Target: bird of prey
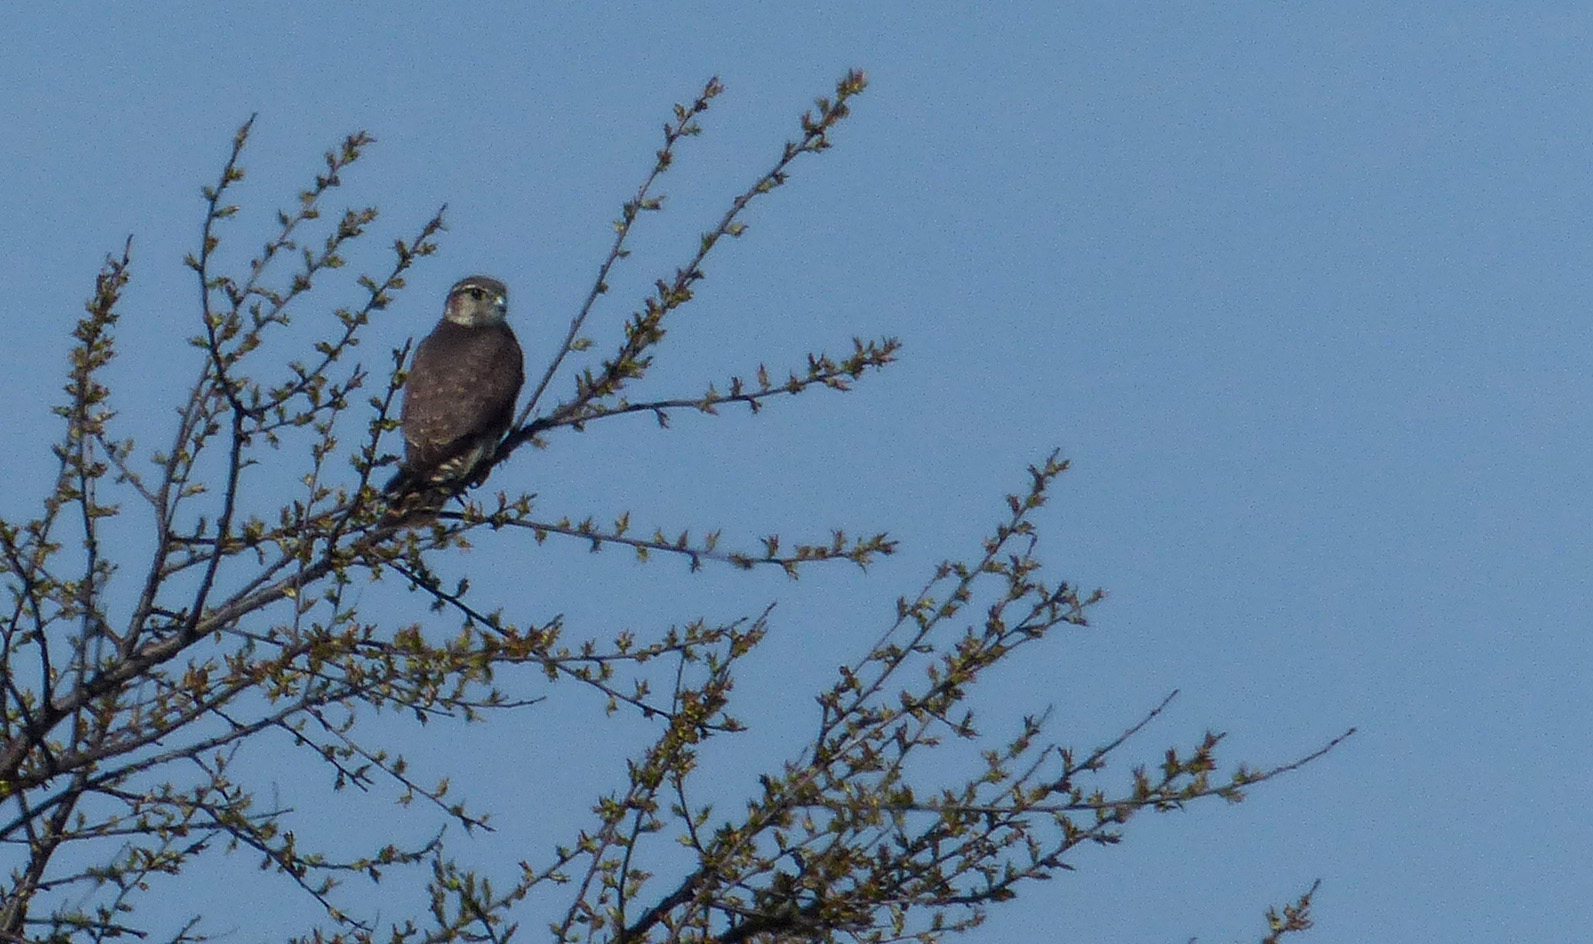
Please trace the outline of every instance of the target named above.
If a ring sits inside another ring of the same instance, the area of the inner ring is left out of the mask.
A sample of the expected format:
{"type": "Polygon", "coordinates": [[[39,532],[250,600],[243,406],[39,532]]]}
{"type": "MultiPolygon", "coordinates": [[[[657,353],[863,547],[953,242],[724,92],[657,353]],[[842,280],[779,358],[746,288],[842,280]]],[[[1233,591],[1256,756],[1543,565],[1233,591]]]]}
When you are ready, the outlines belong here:
{"type": "Polygon", "coordinates": [[[404,495],[423,495],[422,503],[435,509],[453,493],[480,482],[495,451],[512,423],[516,400],[524,379],[522,350],[506,321],[507,289],[500,280],[478,274],[458,281],[448,292],[443,317],[416,349],[405,384],[401,416],[406,455],[397,474],[385,489],[400,512],[404,495]]]}

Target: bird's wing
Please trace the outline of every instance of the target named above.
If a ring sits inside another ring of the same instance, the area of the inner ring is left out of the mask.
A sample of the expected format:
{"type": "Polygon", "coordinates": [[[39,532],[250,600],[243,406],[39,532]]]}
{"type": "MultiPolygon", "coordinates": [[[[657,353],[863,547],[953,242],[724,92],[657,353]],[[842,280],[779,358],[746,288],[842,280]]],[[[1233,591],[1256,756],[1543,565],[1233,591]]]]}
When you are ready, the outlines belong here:
{"type": "Polygon", "coordinates": [[[516,399],[523,380],[523,357],[514,333],[505,325],[488,328],[468,328],[444,321],[419,345],[406,383],[402,425],[408,449],[407,465],[416,469],[432,469],[476,446],[484,438],[501,436],[511,421],[516,399]]]}

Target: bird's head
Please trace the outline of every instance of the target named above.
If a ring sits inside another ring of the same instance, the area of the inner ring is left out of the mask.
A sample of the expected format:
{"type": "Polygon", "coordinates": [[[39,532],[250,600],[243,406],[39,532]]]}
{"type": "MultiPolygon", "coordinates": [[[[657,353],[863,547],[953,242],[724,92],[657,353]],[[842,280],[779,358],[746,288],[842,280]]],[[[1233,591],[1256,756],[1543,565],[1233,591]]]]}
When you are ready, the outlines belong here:
{"type": "Polygon", "coordinates": [[[507,288],[501,281],[487,276],[475,275],[460,280],[449,291],[445,305],[444,315],[447,320],[466,327],[480,327],[501,324],[505,319],[507,311],[507,288]]]}

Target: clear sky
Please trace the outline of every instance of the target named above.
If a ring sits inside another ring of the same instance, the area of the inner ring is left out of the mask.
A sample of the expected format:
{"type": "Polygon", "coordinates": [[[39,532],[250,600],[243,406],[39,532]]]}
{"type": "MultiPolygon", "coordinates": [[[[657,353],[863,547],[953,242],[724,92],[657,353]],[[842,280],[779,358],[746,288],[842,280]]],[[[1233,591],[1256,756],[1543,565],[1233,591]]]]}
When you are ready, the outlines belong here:
{"type": "MultiPolygon", "coordinates": [[[[867,574],[696,575],[565,544],[487,546],[454,563],[527,618],[563,612],[598,629],[750,614],[777,599],[772,637],[740,686],[754,724],[739,776],[792,748],[812,692],[867,643],[939,558],[970,554],[1032,462],[1057,445],[1075,462],[1042,519],[1054,573],[1112,592],[1091,623],[1010,671],[983,703],[996,719],[1054,704],[1058,737],[1086,748],[1114,734],[1175,687],[1184,693],[1134,755],[1149,762],[1208,727],[1229,732],[1228,759],[1288,761],[1354,725],[1361,733],[1320,763],[1255,791],[1248,803],[1134,821],[1123,846],[1081,854],[1071,872],[995,914],[971,941],[1227,941],[1260,937],[1262,911],[1322,878],[1311,942],[1593,940],[1593,815],[1579,798],[1593,775],[1590,500],[1593,13],[1575,4],[791,4],[436,5],[417,15],[388,4],[58,4],[11,8],[0,36],[0,395],[10,404],[0,465],[7,518],[32,514],[46,479],[68,331],[103,256],[134,234],[135,275],[122,320],[117,405],[142,444],[165,443],[173,406],[196,369],[193,277],[182,266],[235,127],[259,112],[232,247],[252,250],[341,135],[363,127],[379,139],[342,197],[385,211],[355,266],[370,268],[446,201],[451,231],[368,341],[370,362],[435,320],[446,285],[476,270],[505,278],[530,363],[540,367],[587,289],[621,204],[649,166],[667,110],[717,73],[729,87],[664,183],[668,212],[648,220],[601,316],[612,327],[776,155],[801,110],[853,65],[872,79],[832,149],[748,215],[749,233],[719,254],[648,383],[660,395],[846,348],[852,335],[902,337],[903,362],[844,396],[809,395],[750,417],[615,424],[518,456],[497,475],[539,491],[545,516],[632,513],[639,526],[725,528],[727,538],[890,529],[904,551],[867,574]]],[[[506,827],[482,852],[511,863],[568,834],[621,756],[596,705],[568,691],[507,726],[455,733],[485,772],[469,785],[506,827]]],[[[423,616],[419,598],[387,594],[394,620],[423,616]]],[[[247,914],[254,861],[228,893],[247,914]]],[[[273,940],[272,930],[239,920],[237,940],[273,940]]]]}

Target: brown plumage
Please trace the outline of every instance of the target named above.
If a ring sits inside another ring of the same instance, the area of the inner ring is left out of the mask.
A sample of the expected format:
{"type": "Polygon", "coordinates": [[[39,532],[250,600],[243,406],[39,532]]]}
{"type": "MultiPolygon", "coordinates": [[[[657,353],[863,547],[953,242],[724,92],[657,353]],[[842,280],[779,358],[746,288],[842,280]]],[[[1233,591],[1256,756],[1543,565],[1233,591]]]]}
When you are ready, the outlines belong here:
{"type": "MultiPolygon", "coordinates": [[[[402,412],[405,458],[400,470],[386,488],[393,495],[430,493],[421,504],[436,507],[453,492],[479,483],[487,471],[486,466],[512,422],[517,397],[523,381],[523,354],[515,336],[504,320],[507,309],[507,290],[501,281],[485,276],[471,276],[456,283],[448,294],[443,318],[415,350],[405,385],[402,412]]],[[[410,504],[395,500],[395,507],[410,504]]]]}

